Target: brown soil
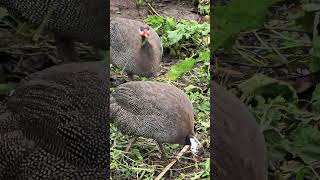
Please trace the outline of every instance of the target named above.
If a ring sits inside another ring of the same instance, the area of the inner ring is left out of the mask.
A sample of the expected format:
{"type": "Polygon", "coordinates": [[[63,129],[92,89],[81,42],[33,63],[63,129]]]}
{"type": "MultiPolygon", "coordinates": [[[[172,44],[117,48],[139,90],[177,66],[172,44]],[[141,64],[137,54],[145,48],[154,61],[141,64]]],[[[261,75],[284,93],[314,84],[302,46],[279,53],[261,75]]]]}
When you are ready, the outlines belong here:
{"type": "Polygon", "coordinates": [[[172,16],[178,19],[200,20],[200,16],[194,12],[192,12],[194,8],[194,6],[191,1],[179,1],[181,2],[174,0],[161,0],[153,1],[149,3],[145,3],[144,5],[140,5],[139,7],[140,17],[138,11],[136,4],[136,0],[111,0],[110,3],[110,10],[111,16],[123,17],[133,19],[139,20],[143,20],[145,18],[149,15],[158,13],[160,15],[165,17],[170,16],[172,16]]]}

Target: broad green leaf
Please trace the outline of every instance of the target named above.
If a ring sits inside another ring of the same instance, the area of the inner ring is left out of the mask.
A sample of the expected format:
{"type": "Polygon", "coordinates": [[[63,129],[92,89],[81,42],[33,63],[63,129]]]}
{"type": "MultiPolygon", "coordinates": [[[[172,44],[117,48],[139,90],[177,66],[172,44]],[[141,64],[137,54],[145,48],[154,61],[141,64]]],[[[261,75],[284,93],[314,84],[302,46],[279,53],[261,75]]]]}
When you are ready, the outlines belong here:
{"type": "Polygon", "coordinates": [[[196,62],[196,60],[192,58],[186,58],[186,59],[172,66],[168,73],[166,74],[166,78],[169,80],[175,80],[180,77],[187,72],[192,70],[193,67],[196,62]]]}
{"type": "Polygon", "coordinates": [[[268,151],[267,150],[269,160],[282,160],[285,156],[287,152],[284,150],[287,149],[282,142],[284,140],[281,136],[277,131],[273,129],[269,129],[269,130],[264,131],[264,136],[267,143],[267,147],[268,151]]]}
{"type": "Polygon", "coordinates": [[[177,30],[173,31],[168,31],[167,34],[168,32],[168,37],[169,45],[172,45],[178,42],[182,39],[183,35],[183,33],[181,33],[177,30]]]}
{"type": "Polygon", "coordinates": [[[173,17],[167,17],[166,20],[167,24],[171,27],[175,27],[177,23],[175,22],[173,17]]]}
{"type": "Polygon", "coordinates": [[[213,19],[211,24],[213,35],[213,49],[216,50],[224,47],[229,43],[233,41],[241,31],[245,31],[245,30],[257,28],[263,24],[269,7],[272,5],[273,1],[271,0],[231,0],[227,6],[217,6],[213,8],[213,13],[212,15],[213,19]]]}
{"type": "Polygon", "coordinates": [[[246,98],[254,96],[259,95],[267,99],[269,98],[273,99],[279,96],[286,98],[288,100],[297,100],[297,96],[296,92],[292,86],[285,82],[280,81],[261,74],[257,74],[238,85],[239,89],[243,92],[243,94],[242,98],[246,98]]]}
{"type": "Polygon", "coordinates": [[[305,163],[310,164],[320,159],[320,131],[317,129],[310,126],[307,126],[303,127],[301,126],[291,132],[289,137],[291,141],[289,145],[291,146],[288,149],[291,153],[300,157],[305,163]]]}
{"type": "Polygon", "coordinates": [[[160,24],[165,22],[164,18],[160,16],[150,16],[144,20],[145,22],[153,24],[160,24]]]}
{"type": "Polygon", "coordinates": [[[210,58],[210,51],[203,51],[199,53],[199,57],[197,59],[198,62],[203,61],[209,62],[210,58]]]}

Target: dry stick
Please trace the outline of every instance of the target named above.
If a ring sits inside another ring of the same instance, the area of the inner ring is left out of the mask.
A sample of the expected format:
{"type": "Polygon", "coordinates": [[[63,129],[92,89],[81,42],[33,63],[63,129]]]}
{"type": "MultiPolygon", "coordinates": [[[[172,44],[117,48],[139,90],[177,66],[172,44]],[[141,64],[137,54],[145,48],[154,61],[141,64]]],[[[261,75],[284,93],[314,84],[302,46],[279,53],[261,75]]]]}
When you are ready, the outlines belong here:
{"type": "Polygon", "coordinates": [[[233,47],[233,51],[234,50],[238,53],[244,58],[248,61],[254,64],[260,64],[265,65],[259,61],[259,60],[255,58],[250,56],[244,52],[240,51],[240,49],[236,47],[233,47]]]}
{"type": "Polygon", "coordinates": [[[288,64],[289,61],[287,59],[284,55],[280,53],[280,52],[276,47],[271,44],[271,46],[274,52],[280,57],[282,62],[288,64]]]}
{"type": "Polygon", "coordinates": [[[266,44],[268,43],[265,43],[255,30],[254,32],[253,32],[255,36],[260,42],[264,47],[268,48],[270,47],[266,44]]]}
{"type": "Polygon", "coordinates": [[[157,12],[151,5],[149,2],[148,5],[149,7],[156,15],[161,17],[162,16],[158,13],[157,12]]]}
{"type": "Polygon", "coordinates": [[[184,147],[179,153],[173,161],[165,167],[163,171],[154,179],[156,180],[160,180],[170,168],[174,165],[176,161],[178,161],[183,154],[187,151],[190,146],[191,145],[185,145],[184,147]]]}

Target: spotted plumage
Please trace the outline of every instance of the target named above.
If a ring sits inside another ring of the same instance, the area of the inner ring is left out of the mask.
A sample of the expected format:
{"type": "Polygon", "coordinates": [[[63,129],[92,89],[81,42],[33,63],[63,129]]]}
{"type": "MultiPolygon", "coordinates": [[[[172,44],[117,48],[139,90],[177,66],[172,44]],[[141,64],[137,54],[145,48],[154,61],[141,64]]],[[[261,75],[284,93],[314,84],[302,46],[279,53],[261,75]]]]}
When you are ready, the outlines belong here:
{"type": "Polygon", "coordinates": [[[98,48],[106,49],[108,46],[108,36],[106,31],[108,19],[107,16],[107,2],[100,0],[70,0],[66,1],[50,0],[0,0],[0,6],[5,7],[9,13],[19,18],[37,26],[43,25],[43,27],[53,33],[54,35],[59,55],[64,61],[78,61],[78,56],[75,50],[75,46],[74,41],[76,41],[88,43],[98,48]]]}
{"type": "MultiPolygon", "coordinates": [[[[181,90],[174,86],[166,83],[149,81],[131,81],[117,87],[113,93],[112,91],[110,102],[110,117],[112,121],[120,130],[122,132],[126,134],[135,136],[155,139],[160,144],[165,143],[180,144],[184,145],[187,144],[191,144],[190,138],[194,138],[194,117],[192,105],[187,96],[181,90]]],[[[202,148],[201,144],[196,144],[195,152],[201,152],[202,148]]]]}
{"type": "Polygon", "coordinates": [[[0,123],[11,128],[1,130],[0,139],[6,139],[0,147],[0,179],[45,179],[49,177],[56,177],[56,179],[105,179],[107,174],[106,169],[109,163],[108,121],[107,120],[109,102],[108,91],[108,81],[106,68],[107,64],[100,62],[89,62],[76,64],[72,63],[53,67],[30,75],[23,80],[9,99],[8,99],[6,111],[0,115],[0,123]],[[3,167],[11,167],[12,172],[3,170],[3,167]],[[8,116],[12,119],[8,121],[8,116]]]}

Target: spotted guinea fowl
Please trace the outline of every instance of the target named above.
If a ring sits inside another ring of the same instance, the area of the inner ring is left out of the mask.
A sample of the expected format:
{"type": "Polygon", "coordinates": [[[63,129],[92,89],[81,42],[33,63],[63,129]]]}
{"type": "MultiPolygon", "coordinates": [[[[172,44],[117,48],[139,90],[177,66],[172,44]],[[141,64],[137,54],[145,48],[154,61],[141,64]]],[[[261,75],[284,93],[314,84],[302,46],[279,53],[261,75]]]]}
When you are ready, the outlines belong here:
{"type": "Polygon", "coordinates": [[[127,73],[130,80],[133,80],[133,74],[148,77],[152,77],[156,76],[159,70],[160,63],[162,56],[162,47],[160,39],[157,33],[150,27],[144,23],[134,20],[124,18],[116,17],[112,17],[110,23],[110,40],[111,62],[114,65],[122,69],[127,73]]]}
{"type": "Polygon", "coordinates": [[[211,105],[212,109],[211,114],[212,119],[211,138],[213,152],[212,153],[213,160],[211,165],[214,179],[235,180],[267,180],[267,170],[266,147],[263,135],[260,131],[256,122],[253,116],[245,106],[238,98],[216,83],[212,81],[211,85],[212,91],[212,103],[211,105]]]}
{"type": "Polygon", "coordinates": [[[8,128],[0,128],[0,179],[102,179],[106,179],[108,173],[106,173],[109,162],[109,156],[108,151],[109,145],[108,140],[108,126],[107,119],[109,103],[107,68],[107,64],[100,62],[87,62],[85,63],[73,63],[55,66],[30,75],[25,78],[16,89],[12,96],[8,99],[5,111],[0,116],[0,124],[8,128]]]}
{"type": "Polygon", "coordinates": [[[201,158],[203,151],[203,147],[194,135],[194,119],[193,108],[191,103],[183,92],[175,86],[165,83],[149,81],[131,81],[118,86],[110,96],[110,119],[124,134],[154,139],[158,144],[161,152],[164,158],[166,157],[162,147],[162,143],[183,144],[181,145],[191,144],[191,150],[196,158],[201,158]]]}
{"type": "Polygon", "coordinates": [[[57,46],[58,54],[62,60],[70,62],[71,61],[79,61],[74,42],[76,41],[88,43],[96,47],[96,48],[107,49],[109,41],[106,30],[108,20],[107,11],[107,1],[99,0],[70,0],[66,1],[52,0],[48,0],[44,1],[40,0],[0,0],[0,6],[6,8],[10,14],[37,26],[40,26],[54,34],[55,41],[57,46]]]}

